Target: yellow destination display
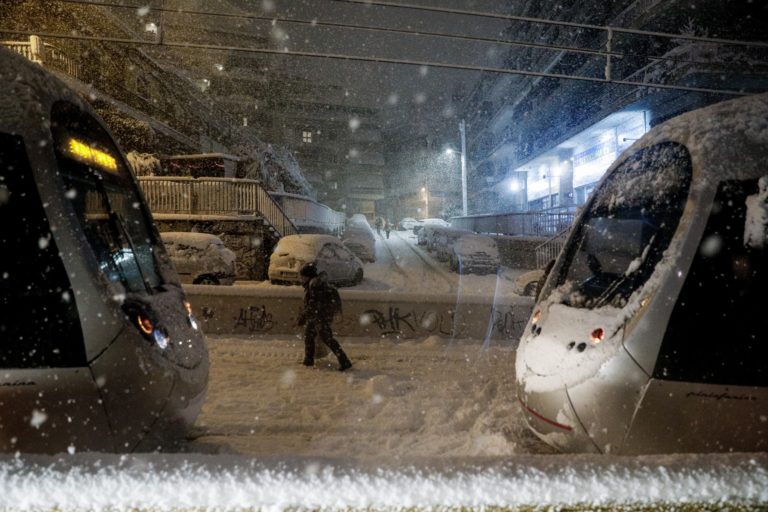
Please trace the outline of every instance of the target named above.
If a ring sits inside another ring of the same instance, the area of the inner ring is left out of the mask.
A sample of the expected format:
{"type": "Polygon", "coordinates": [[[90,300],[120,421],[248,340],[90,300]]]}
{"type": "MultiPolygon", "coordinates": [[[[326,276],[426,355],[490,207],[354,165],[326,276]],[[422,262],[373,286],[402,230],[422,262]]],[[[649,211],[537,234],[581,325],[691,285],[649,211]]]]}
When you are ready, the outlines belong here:
{"type": "Polygon", "coordinates": [[[85,143],[71,137],[68,143],[69,152],[75,157],[85,163],[91,164],[102,169],[112,172],[117,172],[117,159],[105,152],[92,147],[85,143]]]}

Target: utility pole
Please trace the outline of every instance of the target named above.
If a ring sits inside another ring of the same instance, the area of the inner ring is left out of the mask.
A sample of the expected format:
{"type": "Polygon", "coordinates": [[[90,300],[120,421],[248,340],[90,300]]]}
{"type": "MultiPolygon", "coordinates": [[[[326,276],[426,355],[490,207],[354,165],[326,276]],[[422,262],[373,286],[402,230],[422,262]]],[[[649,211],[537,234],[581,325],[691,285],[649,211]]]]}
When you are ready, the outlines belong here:
{"type": "Polygon", "coordinates": [[[459,127],[461,139],[461,175],[462,197],[462,213],[464,217],[468,215],[467,181],[466,156],[466,136],[465,121],[462,119],[459,124],[459,127]]]}

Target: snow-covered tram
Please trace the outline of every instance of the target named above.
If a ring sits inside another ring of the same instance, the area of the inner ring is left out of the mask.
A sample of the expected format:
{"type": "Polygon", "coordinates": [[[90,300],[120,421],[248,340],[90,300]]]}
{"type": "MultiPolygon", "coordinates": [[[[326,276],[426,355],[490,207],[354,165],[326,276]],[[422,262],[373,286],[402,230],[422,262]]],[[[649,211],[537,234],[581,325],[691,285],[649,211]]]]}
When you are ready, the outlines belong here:
{"type": "Polygon", "coordinates": [[[517,352],[516,371],[519,399],[530,429],[547,443],[563,451],[629,454],[684,452],[759,451],[768,449],[768,192],[768,94],[728,101],[674,118],[652,129],[613,164],[584,208],[544,286],[517,352]]]}
{"type": "Polygon", "coordinates": [[[174,444],[197,417],[207,390],[209,362],[205,341],[154,226],[148,208],[120,150],[89,106],[66,86],[40,66],[0,48],[0,330],[0,452],[120,451],[153,450],[174,444]]]}

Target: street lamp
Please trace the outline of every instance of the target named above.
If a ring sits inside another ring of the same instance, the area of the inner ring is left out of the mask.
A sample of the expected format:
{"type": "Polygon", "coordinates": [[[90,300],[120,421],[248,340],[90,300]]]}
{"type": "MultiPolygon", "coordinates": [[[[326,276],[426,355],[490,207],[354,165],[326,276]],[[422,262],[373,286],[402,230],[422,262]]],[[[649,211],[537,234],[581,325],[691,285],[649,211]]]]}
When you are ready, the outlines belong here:
{"type": "Polygon", "coordinates": [[[421,188],[421,190],[424,194],[425,202],[425,218],[429,218],[429,195],[428,188],[425,186],[421,188]]]}
{"type": "Polygon", "coordinates": [[[461,171],[462,201],[462,212],[463,216],[468,216],[467,181],[466,156],[466,142],[465,121],[461,120],[459,124],[459,129],[461,137],[461,151],[457,151],[449,147],[446,149],[446,153],[449,154],[457,153],[460,155],[461,171]]]}

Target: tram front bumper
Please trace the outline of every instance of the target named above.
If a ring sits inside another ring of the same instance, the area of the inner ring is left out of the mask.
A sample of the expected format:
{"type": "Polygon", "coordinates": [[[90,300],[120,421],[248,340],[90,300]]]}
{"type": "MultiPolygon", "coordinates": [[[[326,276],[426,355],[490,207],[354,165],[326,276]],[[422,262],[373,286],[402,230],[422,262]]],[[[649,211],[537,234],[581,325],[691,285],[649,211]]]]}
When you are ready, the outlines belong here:
{"type": "Polygon", "coordinates": [[[560,451],[570,453],[600,453],[583,428],[576,415],[564,388],[544,392],[526,393],[518,387],[518,396],[528,428],[544,442],[560,451]]]}

